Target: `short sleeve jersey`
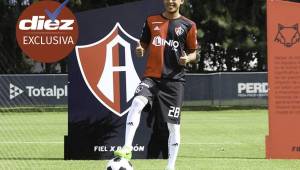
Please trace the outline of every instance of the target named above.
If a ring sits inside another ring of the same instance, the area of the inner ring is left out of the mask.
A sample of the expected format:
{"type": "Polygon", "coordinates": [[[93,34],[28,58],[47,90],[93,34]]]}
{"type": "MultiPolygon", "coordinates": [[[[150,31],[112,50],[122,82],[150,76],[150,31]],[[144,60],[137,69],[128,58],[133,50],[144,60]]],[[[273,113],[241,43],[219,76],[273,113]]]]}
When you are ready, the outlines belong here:
{"type": "Polygon", "coordinates": [[[185,70],[183,66],[179,65],[179,58],[182,56],[183,52],[193,51],[197,49],[197,31],[196,24],[192,21],[182,16],[176,19],[168,19],[162,15],[157,15],[149,16],[146,21],[143,30],[140,40],[143,43],[148,45],[149,54],[148,54],[146,70],[145,69],[144,76],[146,77],[161,78],[181,81],[185,81],[184,77],[185,73],[185,70]]]}

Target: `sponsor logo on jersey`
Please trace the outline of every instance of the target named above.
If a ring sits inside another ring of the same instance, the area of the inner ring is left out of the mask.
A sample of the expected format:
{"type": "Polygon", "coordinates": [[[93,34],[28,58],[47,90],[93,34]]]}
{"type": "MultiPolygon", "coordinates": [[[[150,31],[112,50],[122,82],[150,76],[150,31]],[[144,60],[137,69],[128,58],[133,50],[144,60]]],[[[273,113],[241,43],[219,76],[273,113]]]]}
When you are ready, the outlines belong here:
{"type": "Polygon", "coordinates": [[[180,26],[179,26],[175,28],[175,32],[177,36],[179,36],[183,34],[184,33],[184,29],[180,26]]]}
{"type": "Polygon", "coordinates": [[[179,46],[179,42],[177,41],[172,40],[168,40],[168,41],[164,39],[159,36],[155,36],[157,37],[154,37],[152,43],[153,45],[158,47],[161,46],[166,46],[166,45],[172,48],[172,50],[177,51],[179,46]]]}
{"type": "Polygon", "coordinates": [[[136,88],[140,82],[139,77],[135,69],[132,58],[133,48],[131,48],[131,44],[136,44],[138,40],[126,32],[118,22],[108,35],[102,39],[94,43],[76,47],[77,60],[84,80],[90,91],[98,101],[113,113],[119,116],[122,116],[129,111],[130,102],[134,95],[136,88]]]}
{"type": "Polygon", "coordinates": [[[296,24],[292,26],[285,26],[281,24],[278,24],[278,31],[274,41],[279,43],[283,45],[288,48],[291,47],[297,43],[299,43],[300,41],[300,35],[298,27],[298,24],[296,24]]]}
{"type": "Polygon", "coordinates": [[[159,25],[158,27],[157,25],[154,29],[154,31],[160,31],[159,25]]]}

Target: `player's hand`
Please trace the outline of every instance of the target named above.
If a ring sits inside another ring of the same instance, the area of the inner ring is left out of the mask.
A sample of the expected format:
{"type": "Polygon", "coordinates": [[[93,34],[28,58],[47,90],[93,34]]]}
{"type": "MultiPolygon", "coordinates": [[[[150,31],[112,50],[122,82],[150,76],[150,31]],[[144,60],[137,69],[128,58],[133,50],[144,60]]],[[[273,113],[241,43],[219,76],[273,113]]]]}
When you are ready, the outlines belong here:
{"type": "Polygon", "coordinates": [[[139,41],[137,44],[136,51],[136,56],[139,57],[143,57],[144,55],[144,49],[141,45],[139,41]]]}
{"type": "Polygon", "coordinates": [[[185,52],[184,50],[182,54],[182,55],[179,60],[179,64],[182,66],[186,66],[187,63],[190,62],[189,58],[185,52]]]}

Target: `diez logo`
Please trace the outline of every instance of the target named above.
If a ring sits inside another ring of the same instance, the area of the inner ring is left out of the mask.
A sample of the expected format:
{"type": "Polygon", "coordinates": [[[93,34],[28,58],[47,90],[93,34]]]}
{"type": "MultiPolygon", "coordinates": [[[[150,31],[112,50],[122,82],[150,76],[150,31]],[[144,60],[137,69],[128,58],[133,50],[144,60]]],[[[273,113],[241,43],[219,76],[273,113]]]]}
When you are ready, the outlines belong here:
{"type": "Polygon", "coordinates": [[[140,80],[133,63],[132,56],[133,49],[130,44],[136,44],[138,40],[127,33],[118,22],[110,33],[102,39],[92,44],[80,46],[76,46],[76,50],[77,60],[83,77],[86,84],[91,92],[95,97],[95,98],[116,115],[121,116],[128,112],[130,106],[130,102],[134,95],[136,89],[140,82],[140,80]]]}
{"type": "Polygon", "coordinates": [[[62,4],[54,1],[40,1],[33,4],[24,10],[20,16],[17,23],[16,28],[16,33],[17,41],[19,45],[23,52],[33,59],[42,62],[50,63],[58,61],[62,59],[68,55],[74,48],[76,44],[78,37],[78,27],[77,23],[76,18],[70,9],[69,10],[66,6],[69,0],[65,0],[62,4]]]}
{"type": "Polygon", "coordinates": [[[297,43],[299,43],[300,41],[300,35],[299,31],[298,24],[296,24],[292,26],[285,26],[281,24],[278,24],[278,32],[274,41],[284,45],[286,47],[291,47],[297,43]]]}
{"type": "Polygon", "coordinates": [[[22,30],[33,30],[31,31],[38,30],[73,30],[73,28],[74,20],[58,20],[56,19],[52,21],[53,20],[45,20],[45,16],[32,16],[32,18],[30,19],[25,19],[20,21],[19,25],[19,29],[22,30]]]}

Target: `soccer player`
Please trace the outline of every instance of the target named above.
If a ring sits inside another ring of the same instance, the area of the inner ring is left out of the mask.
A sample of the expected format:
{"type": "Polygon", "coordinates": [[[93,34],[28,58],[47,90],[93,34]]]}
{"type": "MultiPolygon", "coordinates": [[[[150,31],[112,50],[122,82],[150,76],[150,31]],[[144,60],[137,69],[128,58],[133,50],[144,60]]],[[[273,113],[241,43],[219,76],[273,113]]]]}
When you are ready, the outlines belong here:
{"type": "Polygon", "coordinates": [[[137,88],[135,94],[130,110],[127,117],[126,125],[125,144],[121,149],[114,152],[115,156],[131,159],[132,145],[133,139],[137,128],[139,124],[142,110],[155,107],[155,110],[159,111],[167,125],[169,132],[168,149],[169,153],[168,162],[166,169],[170,170],[174,170],[180,142],[180,117],[181,107],[183,102],[185,78],[185,67],[187,63],[196,59],[197,39],[197,33],[196,24],[179,13],[180,6],[184,3],[184,0],[163,0],[165,11],[161,14],[147,17],[140,40],[136,48],[136,53],[138,57],[142,57],[146,54],[148,54],[147,63],[143,79],[137,88]],[[154,97],[158,100],[157,104],[153,105],[154,97]]]}

